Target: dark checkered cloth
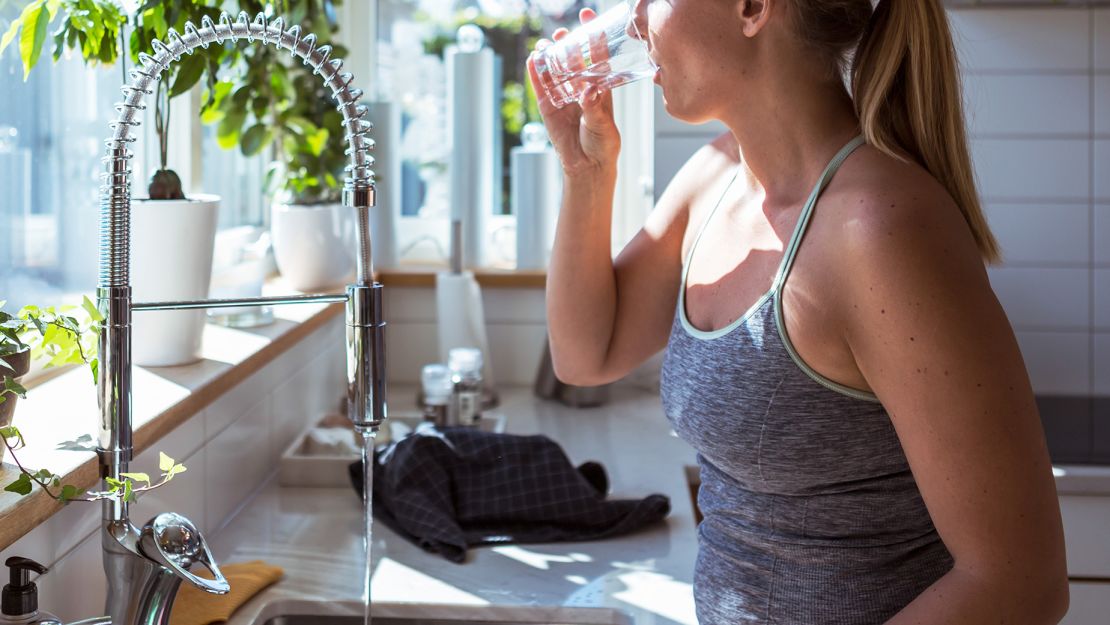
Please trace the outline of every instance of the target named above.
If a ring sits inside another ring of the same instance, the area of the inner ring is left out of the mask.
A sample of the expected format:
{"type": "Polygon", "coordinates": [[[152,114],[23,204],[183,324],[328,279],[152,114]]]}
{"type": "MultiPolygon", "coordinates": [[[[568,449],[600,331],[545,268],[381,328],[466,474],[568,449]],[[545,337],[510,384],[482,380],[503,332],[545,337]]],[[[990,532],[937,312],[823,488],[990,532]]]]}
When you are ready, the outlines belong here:
{"type": "MultiPolygon", "coordinates": [[[[628,533],[664,518],[670,510],[669,498],[655,493],[642,500],[605,500],[606,479],[602,467],[593,462],[576,469],[556,442],[544,436],[520,436],[482,432],[469,428],[426,429],[396,442],[376,454],[373,489],[375,517],[429,552],[438,553],[455,562],[464,562],[468,547],[497,544],[595,540],[628,533]]],[[[358,492],[362,489],[361,465],[351,464],[352,482],[358,492]]]]}

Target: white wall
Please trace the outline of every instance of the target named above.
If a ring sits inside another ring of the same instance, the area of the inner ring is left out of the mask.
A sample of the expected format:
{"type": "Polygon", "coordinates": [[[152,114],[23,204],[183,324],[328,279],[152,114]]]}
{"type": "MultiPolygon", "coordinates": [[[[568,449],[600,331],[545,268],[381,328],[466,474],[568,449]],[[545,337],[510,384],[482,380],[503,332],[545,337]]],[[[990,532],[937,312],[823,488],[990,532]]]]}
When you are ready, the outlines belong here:
{"type": "MultiPolygon", "coordinates": [[[[988,219],[1003,248],[1006,264],[990,270],[992,284],[1013,324],[1037,394],[1110,395],[1110,8],[1059,8],[1035,9],[996,8],[950,9],[949,14],[963,69],[972,154],[988,219]]],[[[718,124],[695,127],[670,119],[657,99],[655,178],[656,197],[684,161],[700,146],[725,129],[718,124]]]]}
{"type": "MultiPolygon", "coordinates": [[[[177,511],[191,520],[208,536],[212,536],[277,467],[278,458],[308,424],[338,406],[345,393],[345,362],[342,320],[337,318],[239,384],[133,461],[132,470],[155,473],[160,450],[186,465],[187,470],[168,485],[144,496],[132,508],[132,521],[140,526],[160,511],[177,511]]],[[[0,554],[1,559],[16,555],[29,557],[49,567],[50,571],[36,580],[40,590],[40,608],[68,621],[104,614],[105,585],[98,528],[100,505],[72,503],[0,554]]]]}

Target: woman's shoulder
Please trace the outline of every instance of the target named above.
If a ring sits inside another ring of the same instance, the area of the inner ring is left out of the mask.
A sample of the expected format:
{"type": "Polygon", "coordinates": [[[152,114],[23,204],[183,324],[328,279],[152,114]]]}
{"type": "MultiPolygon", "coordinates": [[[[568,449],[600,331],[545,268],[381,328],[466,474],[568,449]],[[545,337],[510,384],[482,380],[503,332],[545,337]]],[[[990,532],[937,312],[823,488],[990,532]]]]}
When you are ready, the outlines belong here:
{"type": "Polygon", "coordinates": [[[903,240],[907,237],[965,238],[973,242],[971,232],[960,208],[942,183],[920,164],[905,156],[897,157],[865,144],[846,160],[821,197],[822,211],[835,214],[835,222],[846,234],[857,237],[881,236],[883,240],[891,237],[903,240]]]}

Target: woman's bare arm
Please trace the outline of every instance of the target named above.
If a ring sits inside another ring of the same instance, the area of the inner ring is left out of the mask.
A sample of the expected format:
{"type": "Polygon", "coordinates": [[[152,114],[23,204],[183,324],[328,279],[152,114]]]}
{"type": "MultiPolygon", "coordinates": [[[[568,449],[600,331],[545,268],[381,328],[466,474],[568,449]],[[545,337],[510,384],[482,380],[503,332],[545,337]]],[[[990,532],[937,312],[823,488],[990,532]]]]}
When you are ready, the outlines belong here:
{"type": "Polygon", "coordinates": [[[954,568],[889,621],[889,625],[1019,623],[1057,623],[1066,610],[1068,592],[1061,520],[1050,463],[1033,393],[1014,334],[989,282],[970,232],[949,196],[937,184],[906,184],[881,200],[857,202],[843,223],[844,268],[852,278],[837,308],[844,312],[845,336],[861,372],[889,412],[925,502],[940,535],[955,560],[954,568]]]}
{"type": "Polygon", "coordinates": [[[681,276],[683,243],[691,202],[724,168],[724,140],[718,140],[698,151],[673,178],[638,234],[629,242],[614,261],[610,251],[614,176],[597,179],[567,179],[547,283],[547,311],[553,361],[556,375],[567,384],[596,385],[620,379],[665,346],[673,320],[681,276]]]}

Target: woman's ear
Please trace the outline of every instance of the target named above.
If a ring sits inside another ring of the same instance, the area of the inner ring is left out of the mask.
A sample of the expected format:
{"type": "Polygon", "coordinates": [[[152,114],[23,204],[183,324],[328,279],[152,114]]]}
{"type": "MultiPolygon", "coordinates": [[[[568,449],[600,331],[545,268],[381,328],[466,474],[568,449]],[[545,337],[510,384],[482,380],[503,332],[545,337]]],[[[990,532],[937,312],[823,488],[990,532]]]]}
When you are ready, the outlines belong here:
{"type": "Polygon", "coordinates": [[[747,37],[754,37],[764,28],[770,15],[773,5],[777,4],[777,0],[740,0],[739,5],[743,34],[747,37]]]}

